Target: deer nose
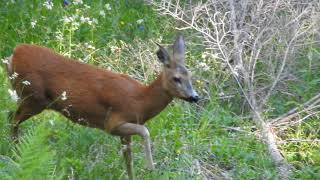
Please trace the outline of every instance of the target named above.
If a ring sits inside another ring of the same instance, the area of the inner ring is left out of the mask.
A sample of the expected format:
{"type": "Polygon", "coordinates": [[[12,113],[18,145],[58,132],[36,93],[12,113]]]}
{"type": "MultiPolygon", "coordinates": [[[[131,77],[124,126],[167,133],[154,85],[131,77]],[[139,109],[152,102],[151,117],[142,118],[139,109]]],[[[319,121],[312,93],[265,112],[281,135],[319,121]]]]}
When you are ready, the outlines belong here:
{"type": "Polygon", "coordinates": [[[190,102],[198,102],[199,98],[199,97],[196,93],[194,96],[190,96],[189,99],[190,102]]]}
{"type": "Polygon", "coordinates": [[[196,102],[200,99],[198,94],[196,93],[198,92],[193,91],[191,95],[188,97],[188,101],[191,102],[196,102]]]}

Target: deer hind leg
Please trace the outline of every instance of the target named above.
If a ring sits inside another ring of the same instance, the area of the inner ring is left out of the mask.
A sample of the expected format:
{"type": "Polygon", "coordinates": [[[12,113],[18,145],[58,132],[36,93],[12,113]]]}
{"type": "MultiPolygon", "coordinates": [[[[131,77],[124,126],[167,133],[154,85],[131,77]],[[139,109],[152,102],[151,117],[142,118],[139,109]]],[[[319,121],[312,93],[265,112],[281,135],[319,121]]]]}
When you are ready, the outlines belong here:
{"type": "Polygon", "coordinates": [[[151,144],[150,135],[148,130],[145,126],[137,124],[129,123],[125,123],[116,128],[113,132],[113,134],[121,136],[125,136],[138,135],[142,137],[143,138],[143,142],[145,153],[147,164],[147,168],[151,170],[155,169],[152,157],[151,148],[151,144]]]}
{"type": "Polygon", "coordinates": [[[40,107],[37,103],[37,105],[33,103],[22,102],[19,106],[16,112],[11,115],[12,119],[11,120],[11,137],[14,142],[16,142],[18,137],[19,124],[20,124],[24,121],[33,116],[40,113],[44,108],[40,107]]]}
{"type": "Polygon", "coordinates": [[[124,137],[120,137],[122,145],[123,145],[123,153],[126,163],[127,171],[129,179],[129,180],[133,180],[135,176],[134,175],[133,164],[131,148],[131,136],[126,136],[124,137]]]}

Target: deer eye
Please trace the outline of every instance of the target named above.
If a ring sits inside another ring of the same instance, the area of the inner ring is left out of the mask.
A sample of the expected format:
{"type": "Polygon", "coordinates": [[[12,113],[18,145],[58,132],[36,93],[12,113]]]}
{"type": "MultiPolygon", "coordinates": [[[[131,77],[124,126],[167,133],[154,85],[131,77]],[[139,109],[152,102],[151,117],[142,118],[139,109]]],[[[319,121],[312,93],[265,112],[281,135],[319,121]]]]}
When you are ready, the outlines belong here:
{"type": "Polygon", "coordinates": [[[173,77],[173,81],[176,83],[181,83],[181,78],[177,77],[173,77]]]}

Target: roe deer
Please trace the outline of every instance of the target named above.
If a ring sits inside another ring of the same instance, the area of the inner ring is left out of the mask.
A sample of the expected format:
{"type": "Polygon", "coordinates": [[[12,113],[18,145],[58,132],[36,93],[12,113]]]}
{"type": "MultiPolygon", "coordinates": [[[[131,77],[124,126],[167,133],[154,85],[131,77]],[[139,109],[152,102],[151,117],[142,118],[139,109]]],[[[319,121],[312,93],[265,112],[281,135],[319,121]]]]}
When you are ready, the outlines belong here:
{"type": "Polygon", "coordinates": [[[12,120],[12,136],[14,140],[17,138],[19,124],[31,117],[41,112],[45,109],[50,109],[59,112],[72,121],[86,126],[98,128],[107,132],[113,135],[120,136],[121,142],[126,148],[123,151],[126,163],[129,180],[134,178],[133,166],[130,145],[132,135],[138,135],[142,137],[146,158],[148,168],[154,169],[150,145],[150,136],[148,130],[144,125],[146,121],[158,114],[176,97],[191,102],[195,102],[199,99],[198,95],[193,89],[191,81],[191,74],[187,69],[184,62],[185,44],[183,37],[178,35],[173,45],[173,50],[170,54],[165,48],[158,44],[159,48],[157,52],[157,56],[159,60],[163,65],[163,70],[153,82],[147,86],[143,85],[129,76],[109,71],[76,61],[62,56],[47,48],[31,45],[23,44],[16,47],[8,62],[7,69],[9,76],[15,74],[16,78],[10,78],[12,86],[20,96],[17,109],[12,120]]]}

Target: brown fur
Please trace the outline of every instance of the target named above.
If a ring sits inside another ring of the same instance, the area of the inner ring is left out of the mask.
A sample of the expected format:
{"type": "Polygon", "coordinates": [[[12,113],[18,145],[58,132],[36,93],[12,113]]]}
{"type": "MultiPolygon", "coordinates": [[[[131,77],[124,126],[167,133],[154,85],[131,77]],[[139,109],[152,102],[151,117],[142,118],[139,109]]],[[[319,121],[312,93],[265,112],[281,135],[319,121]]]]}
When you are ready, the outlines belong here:
{"type": "Polygon", "coordinates": [[[22,44],[16,47],[13,54],[12,63],[13,70],[19,74],[17,79],[12,81],[13,88],[16,89],[21,100],[13,123],[17,125],[30,117],[39,113],[45,109],[51,109],[59,112],[74,122],[88,126],[105,130],[110,133],[117,127],[127,122],[143,124],[161,111],[171,102],[173,97],[163,86],[163,73],[159,74],[156,80],[148,86],[144,86],[129,76],[105,70],[64,57],[56,53],[49,49],[33,45],[22,44]],[[21,83],[25,80],[29,81],[32,85],[25,85],[21,83]],[[62,93],[65,91],[67,100],[62,100],[62,93]]]}

